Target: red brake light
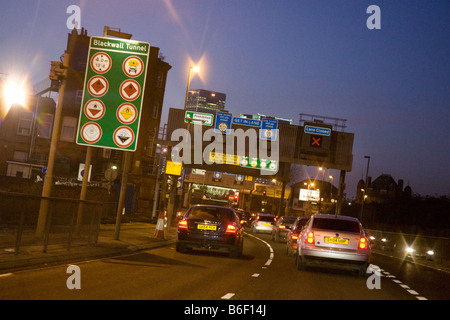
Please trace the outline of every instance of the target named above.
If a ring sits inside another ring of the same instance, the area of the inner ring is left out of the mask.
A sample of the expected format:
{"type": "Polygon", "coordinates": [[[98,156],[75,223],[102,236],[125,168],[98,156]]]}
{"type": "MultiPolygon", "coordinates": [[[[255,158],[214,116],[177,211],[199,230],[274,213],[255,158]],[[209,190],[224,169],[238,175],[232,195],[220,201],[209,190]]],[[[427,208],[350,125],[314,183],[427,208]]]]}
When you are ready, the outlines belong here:
{"type": "Polygon", "coordinates": [[[237,229],[234,225],[230,224],[229,223],[225,232],[226,233],[235,233],[237,229]]]}
{"type": "Polygon", "coordinates": [[[178,229],[188,229],[187,221],[185,220],[180,220],[178,224],[178,229]]]}
{"type": "Polygon", "coordinates": [[[359,243],[359,249],[367,249],[368,247],[367,239],[365,237],[361,237],[359,243]]]}
{"type": "Polygon", "coordinates": [[[309,232],[308,231],[307,236],[305,240],[305,243],[310,244],[314,244],[315,240],[314,242],[314,234],[313,232],[309,232]]]}

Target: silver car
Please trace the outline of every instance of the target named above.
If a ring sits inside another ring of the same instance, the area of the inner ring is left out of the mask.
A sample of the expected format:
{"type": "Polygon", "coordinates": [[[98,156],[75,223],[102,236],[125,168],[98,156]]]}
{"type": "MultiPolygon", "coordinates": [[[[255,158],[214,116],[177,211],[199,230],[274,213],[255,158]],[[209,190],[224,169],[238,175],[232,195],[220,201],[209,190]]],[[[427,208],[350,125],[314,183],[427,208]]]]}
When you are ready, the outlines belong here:
{"type": "Polygon", "coordinates": [[[304,270],[307,265],[314,264],[327,264],[342,267],[349,267],[358,271],[360,275],[364,275],[368,267],[371,253],[369,242],[358,219],[351,217],[336,215],[314,214],[303,229],[301,235],[298,240],[298,248],[296,258],[296,265],[299,270],[304,270]]]}
{"type": "Polygon", "coordinates": [[[255,219],[252,223],[252,229],[253,233],[262,232],[264,232],[271,233],[274,225],[275,225],[276,218],[275,215],[271,214],[258,213],[255,219]]]}

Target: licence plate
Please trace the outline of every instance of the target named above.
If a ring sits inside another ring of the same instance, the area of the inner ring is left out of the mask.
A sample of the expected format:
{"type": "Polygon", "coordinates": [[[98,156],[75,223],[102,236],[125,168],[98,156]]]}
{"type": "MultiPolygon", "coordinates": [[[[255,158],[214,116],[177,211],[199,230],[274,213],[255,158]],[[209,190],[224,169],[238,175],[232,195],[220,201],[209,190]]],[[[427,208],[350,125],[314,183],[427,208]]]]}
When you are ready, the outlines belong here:
{"type": "Polygon", "coordinates": [[[271,226],[271,223],[261,223],[265,226],[271,226]]]}
{"type": "Polygon", "coordinates": [[[207,225],[199,224],[198,226],[197,224],[197,229],[206,230],[213,230],[213,231],[217,230],[217,226],[213,225],[207,225]]]}
{"type": "Polygon", "coordinates": [[[325,237],[325,242],[328,243],[340,244],[344,245],[348,245],[349,241],[348,239],[340,238],[325,237]]]}

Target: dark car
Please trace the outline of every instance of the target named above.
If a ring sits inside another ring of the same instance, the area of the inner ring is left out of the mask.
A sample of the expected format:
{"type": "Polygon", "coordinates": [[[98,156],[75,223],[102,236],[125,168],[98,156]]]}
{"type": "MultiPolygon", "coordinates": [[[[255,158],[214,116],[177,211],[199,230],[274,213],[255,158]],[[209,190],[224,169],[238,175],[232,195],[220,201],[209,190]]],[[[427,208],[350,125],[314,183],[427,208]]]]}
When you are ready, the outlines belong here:
{"type": "Polygon", "coordinates": [[[292,228],[287,235],[287,243],[286,252],[288,256],[293,256],[297,249],[297,242],[300,235],[302,229],[306,224],[309,219],[309,217],[298,217],[294,223],[292,227],[292,228]]]}
{"type": "Polygon", "coordinates": [[[241,221],[241,224],[248,227],[251,223],[251,216],[250,212],[244,210],[238,209],[236,211],[240,217],[241,221]]]}
{"type": "Polygon", "coordinates": [[[210,205],[195,205],[188,209],[182,220],[179,221],[177,234],[176,251],[182,252],[188,249],[200,248],[218,250],[225,250],[230,252],[230,256],[235,257],[242,256],[244,235],[244,229],[240,222],[239,217],[232,208],[210,205]]]}
{"type": "Polygon", "coordinates": [[[272,232],[272,240],[278,242],[286,240],[288,232],[290,231],[297,217],[293,216],[281,216],[273,227],[272,232]]]}

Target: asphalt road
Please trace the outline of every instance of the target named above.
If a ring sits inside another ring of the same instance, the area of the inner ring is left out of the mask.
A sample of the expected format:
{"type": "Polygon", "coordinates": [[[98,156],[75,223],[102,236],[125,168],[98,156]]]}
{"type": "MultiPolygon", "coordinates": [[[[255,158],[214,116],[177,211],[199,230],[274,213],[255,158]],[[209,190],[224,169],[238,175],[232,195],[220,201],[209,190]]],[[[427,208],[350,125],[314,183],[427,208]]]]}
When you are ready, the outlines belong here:
{"type": "Polygon", "coordinates": [[[230,258],[227,253],[204,251],[196,251],[189,253],[177,253],[173,245],[140,252],[130,255],[78,263],[80,289],[69,289],[67,285],[68,279],[76,273],[68,272],[68,265],[46,267],[0,275],[0,300],[14,299],[51,300],[55,299],[112,300],[122,299],[153,300],[247,300],[336,300],[395,300],[450,299],[450,274],[440,271],[422,267],[395,259],[374,255],[372,263],[380,268],[379,277],[373,272],[362,278],[352,271],[319,267],[309,268],[303,272],[296,269],[293,257],[288,257],[285,252],[285,244],[273,242],[267,234],[250,234],[245,237],[244,254],[241,258],[230,258]],[[376,286],[372,289],[368,289],[367,282],[376,286]]]}

